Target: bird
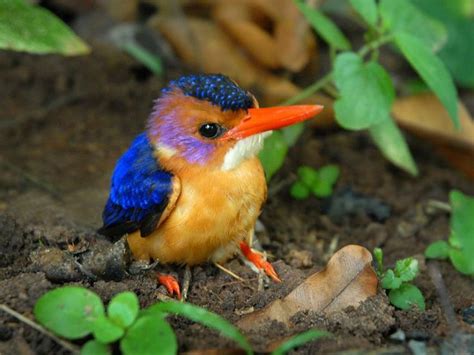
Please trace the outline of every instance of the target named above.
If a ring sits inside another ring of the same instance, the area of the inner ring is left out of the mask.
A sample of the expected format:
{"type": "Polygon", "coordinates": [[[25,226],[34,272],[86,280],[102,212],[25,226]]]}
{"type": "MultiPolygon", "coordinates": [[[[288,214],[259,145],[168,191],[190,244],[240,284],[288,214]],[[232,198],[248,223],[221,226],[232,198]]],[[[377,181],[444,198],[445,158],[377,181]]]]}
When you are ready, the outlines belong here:
{"type": "MultiPolygon", "coordinates": [[[[256,222],[267,195],[267,186],[263,168],[257,155],[263,146],[264,139],[274,130],[309,119],[322,111],[322,105],[301,105],[260,108],[256,97],[223,74],[189,74],[169,82],[155,101],[147,122],[145,131],[135,138],[128,149],[118,160],[112,175],[109,196],[102,213],[103,225],[98,232],[116,241],[125,235],[133,258],[138,261],[183,265],[190,267],[208,262],[220,265],[240,253],[257,268],[278,282],[279,278],[273,267],[261,253],[251,248],[252,239],[256,222]]],[[[170,294],[181,298],[180,285],[172,275],[158,274],[158,282],[165,286],[170,294]]]]}

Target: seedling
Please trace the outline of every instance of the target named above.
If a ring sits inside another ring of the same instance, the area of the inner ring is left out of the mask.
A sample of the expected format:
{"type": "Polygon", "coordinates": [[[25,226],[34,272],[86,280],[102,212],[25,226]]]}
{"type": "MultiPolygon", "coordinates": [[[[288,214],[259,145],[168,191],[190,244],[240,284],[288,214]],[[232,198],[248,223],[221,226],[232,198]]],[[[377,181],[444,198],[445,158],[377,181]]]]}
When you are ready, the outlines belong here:
{"type": "Polygon", "coordinates": [[[389,290],[388,294],[391,304],[403,310],[408,310],[415,304],[421,311],[425,311],[425,301],[420,289],[411,283],[411,282],[417,275],[419,271],[418,261],[411,257],[403,259],[397,261],[394,269],[388,269],[384,270],[383,263],[383,253],[381,248],[375,248],[373,253],[377,263],[377,274],[381,282],[382,288],[389,290]]]}
{"type": "Polygon", "coordinates": [[[425,252],[425,256],[429,259],[449,259],[455,268],[460,272],[466,275],[474,276],[474,198],[466,195],[459,191],[455,190],[450,192],[451,218],[450,222],[451,232],[448,241],[442,240],[437,241],[429,245],[425,252]]]}
{"type": "Polygon", "coordinates": [[[301,166],[298,170],[298,179],[291,187],[290,194],[296,199],[306,199],[312,194],[320,198],[324,198],[330,196],[333,191],[333,187],[337,180],[340,174],[340,169],[335,165],[326,165],[317,170],[314,169],[308,166],[301,166]]]}
{"type": "Polygon", "coordinates": [[[168,314],[180,315],[218,331],[223,335],[236,341],[248,354],[252,354],[251,346],[237,328],[218,315],[194,305],[172,301],[159,303],[140,311],[138,297],[133,292],[122,292],[113,297],[107,308],[107,313],[99,296],[90,290],[80,287],[66,286],[47,292],[37,302],[34,308],[35,317],[41,324],[59,336],[72,340],[79,339],[92,335],[94,339],[87,341],[81,350],[82,355],[100,355],[113,353],[109,345],[118,341],[121,352],[126,355],[131,354],[149,354],[153,353],[168,354],[176,354],[178,349],[176,337],[174,331],[166,320],[168,314]]]}

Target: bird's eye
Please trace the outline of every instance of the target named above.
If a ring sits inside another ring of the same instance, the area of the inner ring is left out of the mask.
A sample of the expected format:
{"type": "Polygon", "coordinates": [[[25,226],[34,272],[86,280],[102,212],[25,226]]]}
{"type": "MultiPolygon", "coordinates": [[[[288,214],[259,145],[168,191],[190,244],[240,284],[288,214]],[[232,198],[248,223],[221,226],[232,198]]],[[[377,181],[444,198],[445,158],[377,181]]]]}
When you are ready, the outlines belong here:
{"type": "Polygon", "coordinates": [[[203,137],[213,139],[219,137],[224,131],[224,129],[219,125],[215,123],[206,123],[199,127],[199,132],[203,137]]]}

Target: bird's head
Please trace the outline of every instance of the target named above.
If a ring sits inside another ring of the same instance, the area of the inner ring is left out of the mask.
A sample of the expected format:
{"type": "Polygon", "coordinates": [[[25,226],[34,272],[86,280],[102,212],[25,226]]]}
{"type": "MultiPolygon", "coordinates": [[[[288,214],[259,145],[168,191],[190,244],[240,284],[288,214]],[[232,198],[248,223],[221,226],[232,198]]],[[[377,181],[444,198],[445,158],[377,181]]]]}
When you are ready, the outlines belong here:
{"type": "Polygon", "coordinates": [[[157,152],[160,160],[179,162],[186,164],[197,164],[223,170],[232,170],[244,160],[255,156],[262,148],[264,139],[272,131],[308,119],[321,112],[323,107],[318,105],[285,106],[268,108],[259,108],[258,103],[254,96],[241,88],[229,78],[221,74],[203,75],[184,76],[177,80],[170,82],[169,86],[162,90],[162,94],[156,101],[148,123],[148,135],[157,152]]]}

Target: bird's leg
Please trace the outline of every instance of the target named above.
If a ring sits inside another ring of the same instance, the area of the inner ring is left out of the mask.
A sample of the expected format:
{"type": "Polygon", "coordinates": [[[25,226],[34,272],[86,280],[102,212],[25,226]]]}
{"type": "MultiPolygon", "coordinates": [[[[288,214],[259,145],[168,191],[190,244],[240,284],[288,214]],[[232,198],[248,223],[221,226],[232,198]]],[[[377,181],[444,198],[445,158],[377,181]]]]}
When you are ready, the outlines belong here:
{"type": "Polygon", "coordinates": [[[265,258],[261,253],[252,250],[248,244],[244,240],[240,244],[240,248],[245,258],[249,261],[259,270],[263,270],[270,278],[277,282],[281,282],[281,281],[273,267],[265,258]]]}
{"type": "Polygon", "coordinates": [[[184,302],[187,298],[189,288],[192,275],[191,269],[189,265],[186,265],[185,268],[182,285],[182,299],[184,302]]]}
{"type": "Polygon", "coordinates": [[[176,295],[179,300],[181,300],[181,292],[179,284],[175,277],[171,275],[164,274],[158,273],[157,276],[158,283],[166,287],[167,290],[170,296],[176,295]]]}

